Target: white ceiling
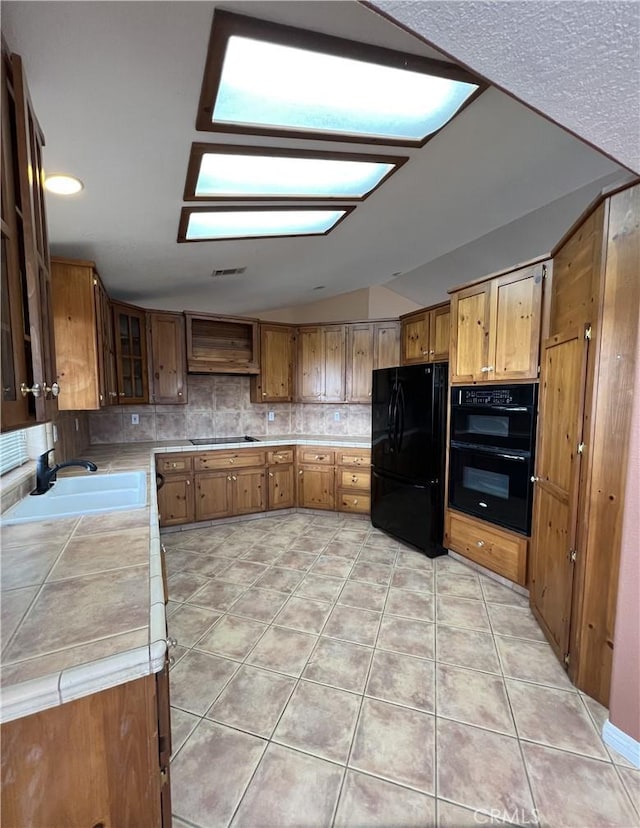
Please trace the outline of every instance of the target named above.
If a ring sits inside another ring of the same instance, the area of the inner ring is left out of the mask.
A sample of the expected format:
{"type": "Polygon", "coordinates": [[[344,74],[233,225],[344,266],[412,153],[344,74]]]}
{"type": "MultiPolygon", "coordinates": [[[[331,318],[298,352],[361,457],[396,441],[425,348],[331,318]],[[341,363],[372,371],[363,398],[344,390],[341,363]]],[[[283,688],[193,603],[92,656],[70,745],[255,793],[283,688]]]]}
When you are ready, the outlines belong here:
{"type": "MultiPolygon", "coordinates": [[[[422,149],[408,151],[411,160],[327,237],[177,244],[176,238],[190,144],[194,141],[221,140],[244,144],[244,136],[222,136],[195,132],[194,124],[214,5],[209,2],[2,2],[2,28],[11,48],[23,57],[34,105],[46,137],[45,164],[48,172],[67,171],[83,179],[86,189],[73,200],[47,196],[51,248],[55,254],[94,259],[111,295],[151,307],[239,314],[298,304],[393,280],[389,287],[423,305],[446,297],[447,287],[549,250],[603,185],[631,177],[622,167],[497,89],[489,89],[422,149]],[[212,280],[211,270],[246,265],[244,275],[212,280]]],[[[437,55],[431,48],[353,0],[265,2],[218,3],[227,10],[430,56],[437,55]]],[[[254,143],[273,146],[275,139],[261,138],[254,143]]],[[[315,141],[310,146],[324,149],[330,142],[315,141]]],[[[329,144],[352,151],[353,145],[329,144]]]]}

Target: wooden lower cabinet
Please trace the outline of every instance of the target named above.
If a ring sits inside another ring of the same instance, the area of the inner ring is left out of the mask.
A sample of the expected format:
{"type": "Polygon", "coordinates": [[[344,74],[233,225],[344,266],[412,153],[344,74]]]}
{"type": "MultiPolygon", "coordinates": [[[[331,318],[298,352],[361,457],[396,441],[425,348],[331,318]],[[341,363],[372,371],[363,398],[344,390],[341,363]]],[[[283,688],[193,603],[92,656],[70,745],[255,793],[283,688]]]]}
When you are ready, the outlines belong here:
{"type": "Polygon", "coordinates": [[[269,510],[292,508],[296,506],[295,487],[295,470],[293,464],[287,465],[273,465],[268,468],[267,476],[268,496],[267,501],[269,510]]]}
{"type": "Polygon", "coordinates": [[[171,821],[169,773],[170,742],[168,677],[166,666],[163,671],[3,724],[0,730],[2,741],[2,822],[8,826],[104,826],[135,826],[139,828],[169,828],[171,821]]]}
{"type": "Polygon", "coordinates": [[[331,510],[335,510],[335,470],[333,466],[313,465],[303,465],[298,468],[297,479],[297,501],[299,507],[331,510]]]}
{"type": "Polygon", "coordinates": [[[239,515],[265,511],[267,507],[266,486],[266,473],[263,467],[262,469],[242,469],[235,471],[231,474],[231,489],[232,511],[233,515],[239,515]]]}
{"type": "Polygon", "coordinates": [[[157,493],[158,501],[159,522],[161,526],[177,525],[194,521],[194,496],[193,475],[189,472],[175,474],[163,475],[164,479],[157,493]]]}
{"type": "Polygon", "coordinates": [[[195,489],[195,520],[200,521],[232,516],[231,472],[223,471],[197,472],[194,477],[195,489]]]}
{"type": "Polygon", "coordinates": [[[527,561],[528,539],[518,534],[477,519],[446,509],[445,521],[444,546],[462,555],[492,571],[518,584],[525,586],[527,577],[527,561]]]}
{"type": "Polygon", "coordinates": [[[370,451],[360,449],[336,450],[336,508],[340,511],[362,514],[369,514],[371,505],[370,486],[371,479],[370,466],[370,451]]]}

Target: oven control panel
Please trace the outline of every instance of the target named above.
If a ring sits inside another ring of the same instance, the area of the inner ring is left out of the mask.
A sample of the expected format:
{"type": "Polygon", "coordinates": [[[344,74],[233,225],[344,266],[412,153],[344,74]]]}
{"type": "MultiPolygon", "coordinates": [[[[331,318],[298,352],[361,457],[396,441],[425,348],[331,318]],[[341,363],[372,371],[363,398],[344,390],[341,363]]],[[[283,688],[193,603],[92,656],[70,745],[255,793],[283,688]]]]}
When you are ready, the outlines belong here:
{"type": "Polygon", "coordinates": [[[535,402],[535,390],[537,386],[533,384],[522,384],[524,385],[501,386],[465,386],[452,389],[452,405],[457,406],[481,407],[532,406],[535,402]]]}

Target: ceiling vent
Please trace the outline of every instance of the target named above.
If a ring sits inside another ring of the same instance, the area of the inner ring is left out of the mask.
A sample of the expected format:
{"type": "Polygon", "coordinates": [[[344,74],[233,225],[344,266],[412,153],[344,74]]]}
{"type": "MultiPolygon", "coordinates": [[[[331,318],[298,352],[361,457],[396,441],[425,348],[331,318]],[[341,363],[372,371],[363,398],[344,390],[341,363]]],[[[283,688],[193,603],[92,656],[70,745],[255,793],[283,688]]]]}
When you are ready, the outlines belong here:
{"type": "Polygon", "coordinates": [[[237,275],[242,275],[246,270],[246,266],[241,267],[218,269],[214,269],[211,274],[211,278],[218,278],[226,276],[237,275]]]}

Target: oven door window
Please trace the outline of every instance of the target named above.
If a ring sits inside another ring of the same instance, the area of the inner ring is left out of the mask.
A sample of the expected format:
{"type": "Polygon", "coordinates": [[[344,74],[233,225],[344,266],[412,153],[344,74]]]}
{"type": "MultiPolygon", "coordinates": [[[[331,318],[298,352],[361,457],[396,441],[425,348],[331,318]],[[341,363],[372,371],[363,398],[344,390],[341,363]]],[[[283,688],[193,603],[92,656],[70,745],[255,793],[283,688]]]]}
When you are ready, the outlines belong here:
{"type": "Polygon", "coordinates": [[[531,444],[533,425],[533,410],[517,411],[499,410],[488,408],[471,408],[454,406],[451,413],[451,439],[471,444],[487,445],[524,451],[529,450],[531,444]]]}
{"type": "Polygon", "coordinates": [[[498,451],[483,451],[473,448],[462,448],[452,446],[450,450],[450,470],[449,505],[465,513],[477,516],[490,522],[528,534],[530,526],[531,503],[530,458],[526,456],[509,455],[498,451]]]}

